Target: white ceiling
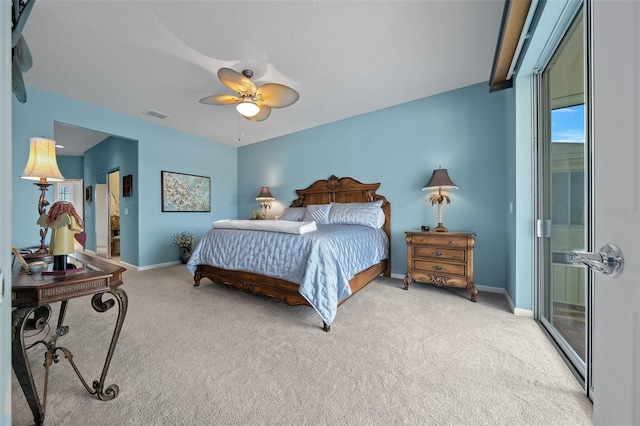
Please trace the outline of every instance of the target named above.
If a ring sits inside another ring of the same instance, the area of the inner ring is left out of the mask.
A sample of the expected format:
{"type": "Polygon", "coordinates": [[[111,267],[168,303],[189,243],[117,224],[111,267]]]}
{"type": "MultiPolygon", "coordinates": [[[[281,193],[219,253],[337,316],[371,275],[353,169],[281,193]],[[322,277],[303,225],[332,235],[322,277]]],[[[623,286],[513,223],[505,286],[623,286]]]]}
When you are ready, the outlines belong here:
{"type": "MultiPolygon", "coordinates": [[[[82,1],[37,0],[24,32],[34,60],[33,68],[24,76],[29,85],[234,146],[246,145],[488,80],[490,75],[504,4],[503,0],[392,1],[82,1]],[[256,85],[272,82],[288,85],[300,93],[299,101],[286,109],[274,109],[266,121],[255,123],[240,117],[233,106],[211,106],[199,104],[198,99],[213,94],[232,94],[216,77],[219,67],[253,70],[256,85]],[[161,120],[142,114],[150,109],[169,114],[169,118],[161,120]]],[[[74,141],[67,140],[62,144],[71,147],[74,141]]]]}

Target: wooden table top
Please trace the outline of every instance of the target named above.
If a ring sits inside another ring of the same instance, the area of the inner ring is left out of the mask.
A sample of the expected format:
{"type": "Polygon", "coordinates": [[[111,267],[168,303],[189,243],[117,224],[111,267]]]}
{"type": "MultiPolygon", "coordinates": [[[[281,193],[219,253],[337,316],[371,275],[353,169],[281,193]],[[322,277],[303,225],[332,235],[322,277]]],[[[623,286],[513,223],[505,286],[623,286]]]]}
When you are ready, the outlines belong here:
{"type": "Polygon", "coordinates": [[[80,252],[69,255],[71,261],[83,267],[83,271],[67,275],[44,275],[38,274],[32,275],[25,271],[12,274],[12,307],[29,307],[38,306],[93,294],[102,293],[118,287],[123,284],[122,274],[127,270],[122,266],[107,262],[80,252]]]}

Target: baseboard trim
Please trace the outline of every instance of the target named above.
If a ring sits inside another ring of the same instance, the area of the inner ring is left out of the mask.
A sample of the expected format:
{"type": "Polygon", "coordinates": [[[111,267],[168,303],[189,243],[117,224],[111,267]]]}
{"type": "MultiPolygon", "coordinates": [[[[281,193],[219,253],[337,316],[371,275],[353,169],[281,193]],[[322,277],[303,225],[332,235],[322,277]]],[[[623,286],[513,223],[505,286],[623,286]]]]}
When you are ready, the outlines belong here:
{"type": "Polygon", "coordinates": [[[510,309],[515,316],[519,316],[534,319],[534,314],[532,310],[524,309],[515,307],[515,305],[507,292],[505,290],[505,295],[510,309]]]}
{"type": "Polygon", "coordinates": [[[160,268],[174,265],[181,264],[181,260],[177,260],[175,261],[168,262],[157,264],[149,265],[137,267],[133,266],[138,269],[136,270],[139,271],[143,271],[160,268]]]}
{"type": "Polygon", "coordinates": [[[490,286],[476,285],[476,287],[479,291],[491,293],[497,293],[506,295],[506,290],[503,288],[496,287],[490,286]]]}
{"type": "Polygon", "coordinates": [[[130,264],[122,261],[118,262],[123,266],[127,268],[125,269],[131,270],[140,271],[139,267],[136,265],[130,264]]]}
{"type": "Polygon", "coordinates": [[[534,314],[532,310],[530,310],[519,308],[515,308],[513,311],[514,315],[517,316],[525,317],[527,318],[534,319],[534,314]]]}

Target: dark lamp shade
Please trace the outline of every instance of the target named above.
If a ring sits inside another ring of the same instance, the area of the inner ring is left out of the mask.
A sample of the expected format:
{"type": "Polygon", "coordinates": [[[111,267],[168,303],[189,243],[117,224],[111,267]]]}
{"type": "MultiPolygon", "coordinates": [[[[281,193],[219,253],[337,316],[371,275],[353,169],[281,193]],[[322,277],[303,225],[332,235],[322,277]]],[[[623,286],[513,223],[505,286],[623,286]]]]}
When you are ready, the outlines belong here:
{"type": "Polygon", "coordinates": [[[438,169],[433,171],[433,173],[430,179],[426,185],[421,189],[424,191],[441,189],[442,190],[454,190],[459,189],[452,181],[448,174],[447,169],[438,169]]]}
{"type": "Polygon", "coordinates": [[[275,200],[269,189],[270,188],[266,186],[262,186],[260,191],[256,198],[257,201],[271,201],[275,200]]]}

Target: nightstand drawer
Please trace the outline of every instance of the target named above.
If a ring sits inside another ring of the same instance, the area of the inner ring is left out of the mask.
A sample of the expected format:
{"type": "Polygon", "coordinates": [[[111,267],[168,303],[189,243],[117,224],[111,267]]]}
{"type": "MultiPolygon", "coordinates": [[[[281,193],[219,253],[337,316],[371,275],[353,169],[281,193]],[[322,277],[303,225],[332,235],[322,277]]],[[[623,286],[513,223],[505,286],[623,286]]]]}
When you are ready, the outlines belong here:
{"type": "Polygon", "coordinates": [[[414,248],[414,257],[419,258],[431,258],[464,262],[466,261],[466,250],[460,249],[451,249],[436,247],[431,247],[416,245],[414,248]]]}
{"type": "Polygon", "coordinates": [[[413,270],[420,272],[426,272],[434,274],[438,274],[457,275],[463,277],[465,276],[466,264],[452,264],[448,263],[431,261],[423,260],[414,260],[413,270]]]}
{"type": "Polygon", "coordinates": [[[447,235],[443,234],[435,235],[431,234],[419,235],[413,234],[415,235],[411,235],[411,243],[418,245],[440,246],[443,247],[455,247],[466,248],[468,243],[468,239],[466,236],[452,235],[447,235]]]}

